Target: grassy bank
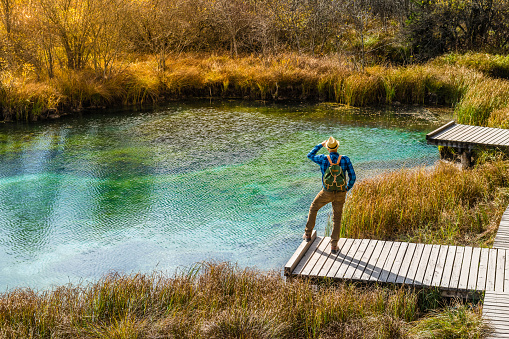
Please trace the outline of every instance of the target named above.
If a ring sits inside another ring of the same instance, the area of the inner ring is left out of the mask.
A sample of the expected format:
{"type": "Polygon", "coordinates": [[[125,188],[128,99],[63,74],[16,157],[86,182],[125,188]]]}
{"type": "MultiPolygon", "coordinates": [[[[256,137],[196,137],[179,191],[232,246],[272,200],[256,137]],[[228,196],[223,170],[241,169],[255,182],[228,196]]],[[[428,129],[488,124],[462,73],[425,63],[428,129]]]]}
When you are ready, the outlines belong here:
{"type": "Polygon", "coordinates": [[[369,238],[455,245],[488,246],[492,245],[501,217],[509,202],[509,162],[495,161],[479,165],[474,170],[464,171],[452,164],[442,163],[431,169],[404,169],[362,181],[355,186],[345,206],[342,233],[349,237],[369,238]]]}
{"type": "Polygon", "coordinates": [[[274,57],[260,57],[250,56],[239,58],[205,55],[188,55],[166,59],[166,72],[157,71],[158,60],[150,56],[120,66],[107,78],[99,77],[91,70],[56,72],[53,79],[39,79],[33,70],[28,69],[21,74],[13,74],[3,70],[1,77],[0,103],[5,120],[35,120],[88,108],[125,105],[139,105],[193,97],[244,98],[258,100],[308,99],[330,101],[356,106],[395,104],[434,104],[454,106],[458,122],[480,125],[506,126],[509,116],[509,82],[501,79],[494,79],[481,69],[477,69],[462,59],[453,59],[403,67],[388,67],[380,66],[368,67],[362,72],[353,68],[338,56],[315,57],[292,54],[287,54],[274,57]]]}
{"type": "Polygon", "coordinates": [[[36,293],[29,291],[18,290],[0,296],[0,337],[5,338],[218,338],[430,338],[480,338],[488,329],[482,324],[480,308],[456,304],[438,308],[440,300],[434,292],[415,292],[402,289],[363,288],[341,284],[334,286],[324,285],[318,290],[305,281],[298,280],[287,283],[277,274],[265,274],[249,269],[242,270],[227,264],[204,264],[199,269],[170,277],[161,274],[124,276],[116,275],[106,277],[93,285],[60,287],[51,292],[36,293]]]}

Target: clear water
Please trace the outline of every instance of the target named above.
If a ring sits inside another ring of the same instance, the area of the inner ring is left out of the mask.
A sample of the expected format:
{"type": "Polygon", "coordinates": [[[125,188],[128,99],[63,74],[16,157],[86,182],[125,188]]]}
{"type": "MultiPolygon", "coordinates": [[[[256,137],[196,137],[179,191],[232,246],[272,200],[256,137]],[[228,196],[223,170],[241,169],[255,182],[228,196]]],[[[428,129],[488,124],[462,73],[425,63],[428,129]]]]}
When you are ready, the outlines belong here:
{"type": "MultiPolygon", "coordinates": [[[[431,165],[439,158],[436,148],[425,144],[425,134],[443,122],[425,109],[404,109],[399,112],[349,109],[327,104],[290,105],[200,102],[192,104],[178,104],[148,112],[114,113],[110,112],[40,124],[0,124],[0,292],[17,287],[45,288],[70,282],[93,281],[110,272],[149,272],[156,270],[171,272],[204,260],[224,260],[236,262],[241,266],[255,266],[263,270],[281,269],[300,242],[310,203],[321,187],[318,166],[307,159],[306,155],[312,147],[332,135],[340,141],[340,153],[348,155],[352,161],[359,180],[389,170],[406,166],[431,165]]],[[[317,232],[323,233],[330,206],[321,210],[317,222],[317,232]]]]}

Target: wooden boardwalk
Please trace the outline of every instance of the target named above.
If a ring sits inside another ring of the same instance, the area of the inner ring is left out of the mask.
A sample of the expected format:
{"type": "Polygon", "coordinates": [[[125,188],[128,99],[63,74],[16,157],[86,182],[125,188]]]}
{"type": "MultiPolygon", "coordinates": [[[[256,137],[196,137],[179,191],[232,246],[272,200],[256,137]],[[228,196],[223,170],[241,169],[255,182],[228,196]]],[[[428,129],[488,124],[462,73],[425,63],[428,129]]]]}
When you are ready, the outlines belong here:
{"type": "Polygon", "coordinates": [[[284,274],[288,277],[326,278],[356,282],[369,282],[403,284],[419,288],[428,287],[438,287],[444,295],[465,297],[484,293],[483,317],[489,321],[494,331],[490,338],[509,338],[509,206],[502,217],[492,249],[483,248],[384,241],[368,239],[353,239],[341,238],[338,244],[340,251],[336,254],[330,254],[330,237],[318,237],[314,230],[310,242],[303,241],[285,266],[284,274]]]}
{"type": "Polygon", "coordinates": [[[494,128],[457,124],[453,120],[447,124],[427,134],[426,139],[428,144],[433,144],[439,146],[446,146],[464,149],[472,149],[474,145],[495,146],[501,146],[505,147],[509,146],[509,129],[504,129],[494,128]]]}
{"type": "Polygon", "coordinates": [[[307,243],[303,241],[298,250],[285,266],[285,276],[294,277],[328,278],[339,280],[401,284],[417,287],[439,287],[445,295],[454,295],[465,296],[485,291],[491,291],[499,293],[509,292],[509,265],[508,250],[456,246],[436,245],[363,239],[354,239],[340,238],[338,245],[340,249],[337,254],[330,254],[330,237],[317,237],[315,232],[314,241],[307,243]]]}
{"type": "MultiPolygon", "coordinates": [[[[484,296],[483,317],[491,322],[494,332],[490,338],[509,338],[509,291],[505,290],[503,293],[487,291],[484,296]]],[[[502,217],[494,243],[493,248],[499,250],[509,250],[509,208],[508,206],[502,217]]]]}
{"type": "Polygon", "coordinates": [[[456,124],[453,120],[443,126],[427,134],[426,137],[427,143],[439,146],[445,146],[457,148],[461,157],[461,161],[463,168],[467,168],[471,166],[472,160],[471,150],[477,145],[495,147],[509,147],[509,129],[493,128],[456,124]]]}

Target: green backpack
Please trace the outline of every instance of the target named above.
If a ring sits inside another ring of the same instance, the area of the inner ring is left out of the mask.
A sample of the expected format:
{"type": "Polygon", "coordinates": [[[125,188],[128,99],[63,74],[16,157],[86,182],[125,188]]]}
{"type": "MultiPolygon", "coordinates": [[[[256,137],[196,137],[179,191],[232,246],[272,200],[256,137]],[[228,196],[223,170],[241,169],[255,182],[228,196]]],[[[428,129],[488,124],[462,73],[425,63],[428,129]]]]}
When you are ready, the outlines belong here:
{"type": "Polygon", "coordinates": [[[327,191],[346,191],[346,179],[342,169],[340,165],[341,157],[340,155],[336,164],[333,163],[329,155],[327,155],[328,160],[330,165],[326,170],[323,177],[323,182],[324,186],[327,191]]]}

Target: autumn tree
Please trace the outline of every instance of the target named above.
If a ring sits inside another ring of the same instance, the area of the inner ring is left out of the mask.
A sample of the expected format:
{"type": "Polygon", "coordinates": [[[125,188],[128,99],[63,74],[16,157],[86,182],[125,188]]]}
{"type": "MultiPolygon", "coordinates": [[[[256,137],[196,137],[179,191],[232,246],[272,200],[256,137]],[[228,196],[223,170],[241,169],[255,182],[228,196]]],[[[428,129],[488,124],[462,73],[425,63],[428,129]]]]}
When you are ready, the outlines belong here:
{"type": "Polygon", "coordinates": [[[86,64],[97,40],[99,29],[95,26],[103,24],[100,19],[102,2],[101,0],[39,0],[40,2],[42,24],[47,25],[51,32],[59,43],[59,47],[63,49],[66,60],[66,64],[69,69],[82,69],[86,64]]]}
{"type": "Polygon", "coordinates": [[[201,0],[140,0],[137,4],[137,11],[132,11],[129,20],[131,26],[130,33],[130,38],[134,45],[134,48],[138,51],[145,51],[158,56],[158,69],[163,72],[166,68],[166,58],[170,52],[180,53],[187,47],[194,42],[198,35],[204,11],[201,0]]]}
{"type": "Polygon", "coordinates": [[[253,8],[254,3],[248,0],[215,0],[207,2],[211,12],[210,20],[214,23],[217,31],[228,39],[230,46],[230,53],[237,58],[239,49],[239,37],[243,34],[248,34],[254,25],[254,19],[256,15],[253,8]]]}

